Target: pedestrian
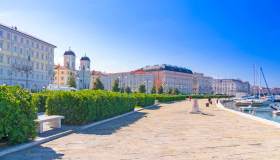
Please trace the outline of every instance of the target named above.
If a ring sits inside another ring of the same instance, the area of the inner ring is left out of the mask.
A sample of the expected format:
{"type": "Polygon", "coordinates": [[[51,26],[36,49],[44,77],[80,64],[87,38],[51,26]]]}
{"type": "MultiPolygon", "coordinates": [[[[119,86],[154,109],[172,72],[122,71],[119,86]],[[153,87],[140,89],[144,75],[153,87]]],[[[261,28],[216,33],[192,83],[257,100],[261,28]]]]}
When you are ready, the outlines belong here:
{"type": "Polygon", "coordinates": [[[209,104],[213,105],[212,104],[212,100],[209,96],[208,100],[209,104]]]}

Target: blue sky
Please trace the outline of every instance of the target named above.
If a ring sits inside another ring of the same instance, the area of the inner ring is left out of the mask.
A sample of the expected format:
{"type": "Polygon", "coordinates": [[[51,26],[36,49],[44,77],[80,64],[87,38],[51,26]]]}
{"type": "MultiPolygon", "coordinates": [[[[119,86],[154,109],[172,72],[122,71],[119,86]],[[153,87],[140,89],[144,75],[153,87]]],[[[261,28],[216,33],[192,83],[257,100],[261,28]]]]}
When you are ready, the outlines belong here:
{"type": "Polygon", "coordinates": [[[169,0],[78,0],[40,0],[0,0],[0,22],[9,25],[15,25],[21,30],[27,32],[56,45],[55,58],[55,63],[61,63],[63,52],[70,47],[79,58],[85,54],[92,59],[92,69],[109,72],[129,71],[146,65],[159,64],[163,63],[187,67],[194,71],[218,78],[238,78],[253,82],[253,65],[262,66],[264,70],[270,86],[280,86],[280,76],[279,72],[280,64],[280,14],[278,1],[242,0],[215,1],[211,0],[177,0],[173,1],[169,0]]]}

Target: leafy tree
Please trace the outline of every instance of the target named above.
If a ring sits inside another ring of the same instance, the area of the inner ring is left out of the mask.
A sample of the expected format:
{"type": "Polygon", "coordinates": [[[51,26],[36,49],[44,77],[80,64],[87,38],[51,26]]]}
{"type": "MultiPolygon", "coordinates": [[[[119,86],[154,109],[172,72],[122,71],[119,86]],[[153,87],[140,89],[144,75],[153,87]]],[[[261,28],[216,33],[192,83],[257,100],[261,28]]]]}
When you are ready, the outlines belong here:
{"type": "Polygon", "coordinates": [[[168,94],[173,94],[173,90],[170,88],[169,87],[168,94]]]}
{"type": "Polygon", "coordinates": [[[76,80],[74,75],[71,75],[69,78],[69,79],[67,83],[69,87],[77,88],[76,87],[76,80]]]}
{"type": "Polygon", "coordinates": [[[93,84],[93,90],[104,90],[104,86],[100,79],[101,78],[96,78],[96,79],[93,84]]]}
{"type": "Polygon", "coordinates": [[[119,92],[120,90],[119,85],[119,81],[117,78],[115,81],[114,79],[112,90],[114,92],[119,92]]]}
{"type": "Polygon", "coordinates": [[[139,86],[139,92],[142,93],[146,93],[146,86],[143,84],[139,86]]]}
{"type": "Polygon", "coordinates": [[[158,89],[158,94],[162,94],[163,92],[163,87],[161,85],[158,89]]]}
{"type": "Polygon", "coordinates": [[[132,92],[129,86],[128,85],[125,89],[126,94],[127,93],[131,93],[132,92]]]}
{"type": "Polygon", "coordinates": [[[157,93],[156,92],[156,86],[153,86],[151,92],[153,94],[157,93]]]}
{"type": "Polygon", "coordinates": [[[172,90],[172,94],[177,95],[180,93],[178,89],[176,88],[172,90]]]}

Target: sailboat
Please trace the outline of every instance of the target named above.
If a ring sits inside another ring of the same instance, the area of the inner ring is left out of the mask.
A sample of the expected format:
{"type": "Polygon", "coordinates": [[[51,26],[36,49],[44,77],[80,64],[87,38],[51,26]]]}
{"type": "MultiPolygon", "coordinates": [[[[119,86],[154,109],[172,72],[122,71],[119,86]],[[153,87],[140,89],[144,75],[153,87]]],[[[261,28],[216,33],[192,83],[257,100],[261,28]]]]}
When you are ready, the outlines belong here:
{"type": "MultiPolygon", "coordinates": [[[[262,67],[260,67],[259,78],[258,94],[257,98],[253,99],[252,100],[252,106],[258,107],[261,106],[266,106],[270,104],[271,103],[268,98],[262,97],[261,96],[261,89],[262,91],[261,84],[261,80],[262,76],[263,76],[267,89],[269,93],[270,94],[271,94],[270,92],[270,88],[269,90],[268,85],[262,69],[262,67]]],[[[255,65],[254,67],[254,84],[255,82],[255,65]]]]}

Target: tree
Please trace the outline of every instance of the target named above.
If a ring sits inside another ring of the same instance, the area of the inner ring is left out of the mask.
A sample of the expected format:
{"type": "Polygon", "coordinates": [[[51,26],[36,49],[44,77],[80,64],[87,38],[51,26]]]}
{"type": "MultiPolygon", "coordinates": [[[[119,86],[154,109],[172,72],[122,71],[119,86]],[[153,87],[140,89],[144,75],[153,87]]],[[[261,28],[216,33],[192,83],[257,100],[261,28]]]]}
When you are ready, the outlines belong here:
{"type": "Polygon", "coordinates": [[[168,94],[173,94],[173,91],[170,87],[168,90],[168,94]]]}
{"type": "Polygon", "coordinates": [[[100,79],[101,78],[96,78],[93,84],[93,90],[104,90],[104,86],[100,79]]]}
{"type": "Polygon", "coordinates": [[[162,94],[163,92],[163,87],[161,85],[158,89],[158,94],[162,94]]]}
{"type": "Polygon", "coordinates": [[[114,79],[112,90],[114,92],[119,92],[120,90],[119,85],[119,81],[117,78],[115,81],[114,79]]]}
{"type": "Polygon", "coordinates": [[[177,95],[180,93],[178,89],[176,88],[172,90],[172,94],[177,95]]]}
{"type": "Polygon", "coordinates": [[[120,92],[123,93],[125,92],[125,90],[122,86],[122,88],[120,88],[120,92]]]}
{"type": "Polygon", "coordinates": [[[76,80],[74,75],[71,75],[69,78],[69,79],[67,83],[69,87],[77,88],[76,87],[76,80]]]}
{"type": "Polygon", "coordinates": [[[153,86],[151,90],[152,95],[153,94],[156,94],[156,86],[153,86]]]}
{"type": "Polygon", "coordinates": [[[143,84],[142,83],[139,87],[139,92],[142,93],[146,93],[146,86],[143,84]]]}
{"type": "Polygon", "coordinates": [[[131,91],[130,87],[127,86],[125,89],[126,94],[127,93],[131,93],[131,91]]]}

